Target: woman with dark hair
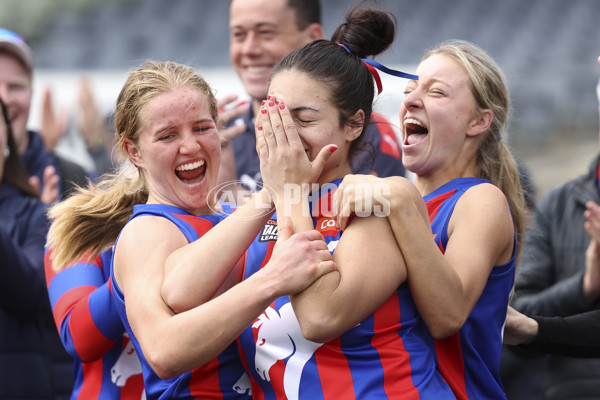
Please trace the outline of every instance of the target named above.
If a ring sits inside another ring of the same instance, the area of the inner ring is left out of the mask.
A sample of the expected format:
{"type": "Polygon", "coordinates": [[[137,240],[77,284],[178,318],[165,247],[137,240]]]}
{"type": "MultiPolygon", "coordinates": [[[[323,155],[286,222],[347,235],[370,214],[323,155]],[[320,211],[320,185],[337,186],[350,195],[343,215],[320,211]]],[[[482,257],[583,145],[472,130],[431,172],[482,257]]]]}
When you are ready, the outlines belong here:
{"type": "Polygon", "coordinates": [[[46,208],[28,182],[29,176],[16,147],[8,114],[4,102],[0,100],[2,115],[0,122],[0,262],[2,268],[2,278],[0,282],[0,382],[0,398],[39,399],[55,399],[57,395],[58,382],[72,382],[72,371],[55,369],[53,362],[56,358],[68,359],[58,338],[47,296],[44,273],[44,246],[49,225],[46,215],[46,208]]]}
{"type": "MultiPolygon", "coordinates": [[[[356,6],[330,40],[318,40],[290,54],[276,67],[269,85],[269,98],[264,101],[256,120],[257,148],[261,161],[261,170],[265,185],[275,193],[276,213],[266,224],[247,250],[244,279],[253,280],[269,260],[278,235],[277,225],[291,217],[295,232],[318,230],[322,233],[338,269],[325,275],[299,294],[279,297],[240,335],[239,342],[243,360],[251,376],[252,395],[262,399],[387,399],[408,398],[447,399],[455,397],[436,369],[433,341],[413,302],[406,280],[406,266],[386,218],[357,218],[342,236],[329,212],[331,196],[344,176],[350,173],[352,159],[359,153],[365,130],[370,121],[375,90],[374,79],[380,89],[379,75],[373,66],[400,75],[367,58],[381,53],[392,43],[395,33],[394,17],[383,10],[356,6]],[[324,156],[324,151],[330,155],[322,168],[314,168],[324,156]]],[[[190,270],[186,279],[180,277],[179,281],[200,282],[203,276],[190,270]]],[[[178,295],[189,300],[195,296],[192,291],[179,291],[178,295]]],[[[171,285],[173,293],[182,285],[171,285]]]]}

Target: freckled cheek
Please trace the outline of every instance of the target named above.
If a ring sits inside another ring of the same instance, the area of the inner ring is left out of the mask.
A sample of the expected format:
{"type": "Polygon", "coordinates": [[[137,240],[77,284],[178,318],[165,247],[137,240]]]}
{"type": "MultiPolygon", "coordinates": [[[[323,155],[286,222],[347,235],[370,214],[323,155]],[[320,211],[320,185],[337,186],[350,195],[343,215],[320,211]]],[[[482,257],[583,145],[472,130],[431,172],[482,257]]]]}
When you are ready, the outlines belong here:
{"type": "Polygon", "coordinates": [[[204,148],[206,153],[214,160],[218,157],[220,160],[221,153],[220,140],[218,136],[214,137],[216,138],[211,138],[211,140],[205,141],[202,145],[204,148]]]}

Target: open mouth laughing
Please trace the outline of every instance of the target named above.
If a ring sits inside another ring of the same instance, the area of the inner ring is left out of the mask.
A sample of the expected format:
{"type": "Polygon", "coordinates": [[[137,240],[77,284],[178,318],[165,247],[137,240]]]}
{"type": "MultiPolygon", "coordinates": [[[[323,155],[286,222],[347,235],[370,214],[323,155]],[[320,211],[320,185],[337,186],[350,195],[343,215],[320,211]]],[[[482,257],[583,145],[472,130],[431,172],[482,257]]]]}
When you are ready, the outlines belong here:
{"type": "Polygon", "coordinates": [[[177,177],[181,180],[186,183],[195,183],[201,180],[205,176],[206,172],[206,164],[204,160],[200,160],[194,162],[183,164],[176,168],[175,173],[177,177]]]}
{"type": "Polygon", "coordinates": [[[404,120],[405,133],[404,144],[407,145],[413,145],[422,142],[427,136],[429,131],[427,127],[420,121],[414,118],[409,117],[404,120]]]}

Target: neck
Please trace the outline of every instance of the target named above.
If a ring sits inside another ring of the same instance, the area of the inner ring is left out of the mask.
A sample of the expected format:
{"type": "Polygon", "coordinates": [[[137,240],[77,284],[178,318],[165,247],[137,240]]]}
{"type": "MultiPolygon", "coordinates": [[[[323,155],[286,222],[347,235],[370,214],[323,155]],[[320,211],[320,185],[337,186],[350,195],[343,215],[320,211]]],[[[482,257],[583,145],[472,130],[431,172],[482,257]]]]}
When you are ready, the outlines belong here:
{"type": "Polygon", "coordinates": [[[251,105],[252,107],[252,111],[255,118],[256,118],[257,115],[260,109],[260,108],[262,101],[263,100],[252,99],[251,105]]]}

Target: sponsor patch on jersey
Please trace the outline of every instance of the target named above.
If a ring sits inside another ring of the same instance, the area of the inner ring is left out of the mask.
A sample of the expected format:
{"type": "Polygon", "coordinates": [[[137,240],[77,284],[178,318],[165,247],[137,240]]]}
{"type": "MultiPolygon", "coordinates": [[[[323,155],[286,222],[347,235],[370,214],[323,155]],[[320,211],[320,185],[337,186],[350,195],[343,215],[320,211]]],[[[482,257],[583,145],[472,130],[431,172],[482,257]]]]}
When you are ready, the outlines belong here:
{"type": "Polygon", "coordinates": [[[321,216],[316,219],[317,222],[316,229],[321,232],[323,236],[337,236],[339,231],[338,226],[337,228],[335,217],[321,216]]]}
{"type": "Polygon", "coordinates": [[[276,241],[278,238],[278,230],[277,221],[270,219],[265,225],[259,235],[258,241],[261,242],[276,241]]]}

